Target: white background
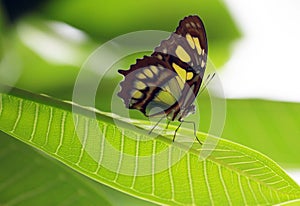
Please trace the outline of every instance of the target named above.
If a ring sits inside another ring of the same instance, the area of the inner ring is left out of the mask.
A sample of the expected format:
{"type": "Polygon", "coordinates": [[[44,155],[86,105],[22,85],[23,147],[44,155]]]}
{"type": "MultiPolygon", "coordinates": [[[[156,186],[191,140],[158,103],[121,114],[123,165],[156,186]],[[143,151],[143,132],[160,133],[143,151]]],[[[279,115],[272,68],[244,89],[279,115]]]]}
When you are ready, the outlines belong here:
{"type": "Polygon", "coordinates": [[[300,0],[253,0],[249,1],[225,0],[225,3],[243,35],[242,39],[238,40],[233,48],[232,56],[229,62],[225,65],[220,74],[226,98],[259,98],[286,101],[300,102],[300,5],[300,0]]]}
{"type": "MultiPolygon", "coordinates": [[[[231,58],[221,71],[220,76],[225,94],[226,98],[259,98],[283,101],[300,102],[300,0],[253,0],[249,1],[229,0],[224,0],[232,16],[242,33],[243,37],[235,44],[231,58]]],[[[287,172],[300,184],[300,170],[292,170],[287,172]]]]}

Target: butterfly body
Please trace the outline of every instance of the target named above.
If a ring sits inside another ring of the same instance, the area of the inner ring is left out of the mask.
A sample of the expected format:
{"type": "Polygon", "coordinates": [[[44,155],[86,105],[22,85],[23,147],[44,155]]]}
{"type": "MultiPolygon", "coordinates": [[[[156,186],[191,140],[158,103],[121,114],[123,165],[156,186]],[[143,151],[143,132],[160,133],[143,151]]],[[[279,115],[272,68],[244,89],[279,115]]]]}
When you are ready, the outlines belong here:
{"type": "Polygon", "coordinates": [[[181,20],[176,30],[167,40],[163,40],[159,46],[155,48],[151,56],[146,56],[142,59],[138,59],[136,63],[130,66],[130,70],[118,70],[125,77],[124,81],[120,83],[122,89],[118,94],[123,100],[127,108],[132,109],[136,109],[142,112],[145,116],[154,117],[166,116],[168,120],[183,122],[184,118],[195,111],[195,107],[193,103],[199,91],[203,78],[206,66],[207,56],[207,42],[205,29],[201,19],[197,16],[189,16],[181,20]]]}

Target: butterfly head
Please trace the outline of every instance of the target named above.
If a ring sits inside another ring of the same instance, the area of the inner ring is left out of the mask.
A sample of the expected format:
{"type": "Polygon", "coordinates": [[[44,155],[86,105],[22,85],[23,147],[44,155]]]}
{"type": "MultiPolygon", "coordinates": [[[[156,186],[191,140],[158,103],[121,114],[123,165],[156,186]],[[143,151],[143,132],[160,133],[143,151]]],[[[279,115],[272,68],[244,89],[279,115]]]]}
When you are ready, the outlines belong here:
{"type": "Polygon", "coordinates": [[[194,114],[196,110],[195,107],[195,106],[196,105],[192,104],[190,105],[186,108],[180,111],[178,115],[177,114],[178,120],[179,122],[180,120],[180,122],[184,120],[184,118],[190,115],[190,114],[194,114]]]}

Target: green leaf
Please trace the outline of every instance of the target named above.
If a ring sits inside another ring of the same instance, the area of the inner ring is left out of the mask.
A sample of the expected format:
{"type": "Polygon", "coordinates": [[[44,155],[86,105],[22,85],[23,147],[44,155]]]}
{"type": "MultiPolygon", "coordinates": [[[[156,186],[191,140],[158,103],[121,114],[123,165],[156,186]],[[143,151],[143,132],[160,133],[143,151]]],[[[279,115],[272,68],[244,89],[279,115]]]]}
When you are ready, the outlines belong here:
{"type": "Polygon", "coordinates": [[[16,140],[1,132],[0,135],[0,163],[2,168],[6,168],[0,170],[0,205],[30,205],[75,205],[95,205],[96,202],[99,205],[151,205],[151,204],[137,199],[116,191],[110,188],[95,182],[79,174],[55,160],[44,155],[19,141],[16,140]]]}
{"type": "Polygon", "coordinates": [[[298,206],[300,203],[300,199],[298,199],[296,200],[288,201],[280,204],[280,206],[298,206]]]}
{"type": "MultiPolygon", "coordinates": [[[[263,152],[265,154],[270,157],[285,168],[300,168],[299,153],[299,147],[300,141],[299,137],[300,131],[299,125],[300,119],[300,103],[284,102],[278,102],[265,100],[251,99],[245,100],[226,100],[227,108],[227,114],[226,123],[223,134],[223,137],[230,138],[231,141],[237,142],[263,152]]],[[[206,108],[207,103],[205,103],[202,107],[206,108]]]]}
{"type": "MultiPolygon", "coordinates": [[[[266,155],[286,169],[287,168],[300,170],[299,152],[300,138],[299,139],[300,129],[299,125],[300,119],[300,103],[288,102],[282,102],[259,99],[226,99],[226,119],[222,137],[243,145],[246,145],[266,155]]],[[[208,132],[210,127],[211,115],[211,100],[201,94],[197,98],[199,107],[197,109],[201,115],[201,120],[199,126],[200,130],[204,132],[208,132]]]]}
{"type": "MultiPolygon", "coordinates": [[[[205,144],[201,147],[199,143],[194,143],[191,148],[187,148],[189,142],[173,143],[168,135],[159,136],[154,139],[150,138],[145,129],[147,125],[141,124],[141,121],[130,121],[108,113],[97,111],[97,119],[92,118],[94,113],[92,109],[75,106],[76,112],[72,114],[72,104],[55,100],[51,98],[32,94],[18,90],[13,90],[10,94],[2,93],[0,97],[0,129],[5,132],[57,159],[77,171],[101,183],[139,198],[162,204],[184,205],[188,204],[219,205],[229,204],[236,205],[269,205],[296,199],[300,197],[300,188],[276,163],[258,152],[237,144],[201,133],[196,133],[203,142],[206,138],[205,144]],[[199,159],[200,155],[208,152],[209,156],[203,160],[199,159]],[[139,126],[139,129],[134,129],[133,125],[139,126]],[[215,142],[217,146],[211,144],[207,142],[215,142]]],[[[187,139],[193,132],[183,128],[178,140],[182,135],[187,139]]]]}

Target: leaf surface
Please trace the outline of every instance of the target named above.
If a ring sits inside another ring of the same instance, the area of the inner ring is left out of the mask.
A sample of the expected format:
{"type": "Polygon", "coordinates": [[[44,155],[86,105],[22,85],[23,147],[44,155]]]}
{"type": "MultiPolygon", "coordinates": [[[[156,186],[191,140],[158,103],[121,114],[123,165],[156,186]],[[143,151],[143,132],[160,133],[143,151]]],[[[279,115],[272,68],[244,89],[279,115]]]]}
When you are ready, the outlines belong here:
{"type": "Polygon", "coordinates": [[[20,90],[13,90],[10,94],[2,93],[0,97],[0,129],[6,133],[34,147],[55,158],[79,172],[101,183],[142,199],[161,204],[184,205],[189,204],[218,205],[222,204],[235,205],[254,204],[269,205],[296,199],[300,197],[300,190],[298,185],[275,163],[264,155],[243,146],[198,132],[198,136],[205,144],[201,147],[199,143],[190,144],[188,137],[192,137],[193,131],[182,129],[177,142],[172,144],[172,136],[165,134],[153,138],[147,134],[147,126],[143,121],[125,119],[112,114],[96,111],[96,118],[93,118],[94,113],[92,109],[78,106],[73,107],[73,114],[71,103],[63,102],[44,96],[31,94],[20,90]],[[205,160],[200,158],[208,154],[205,160]]]}

